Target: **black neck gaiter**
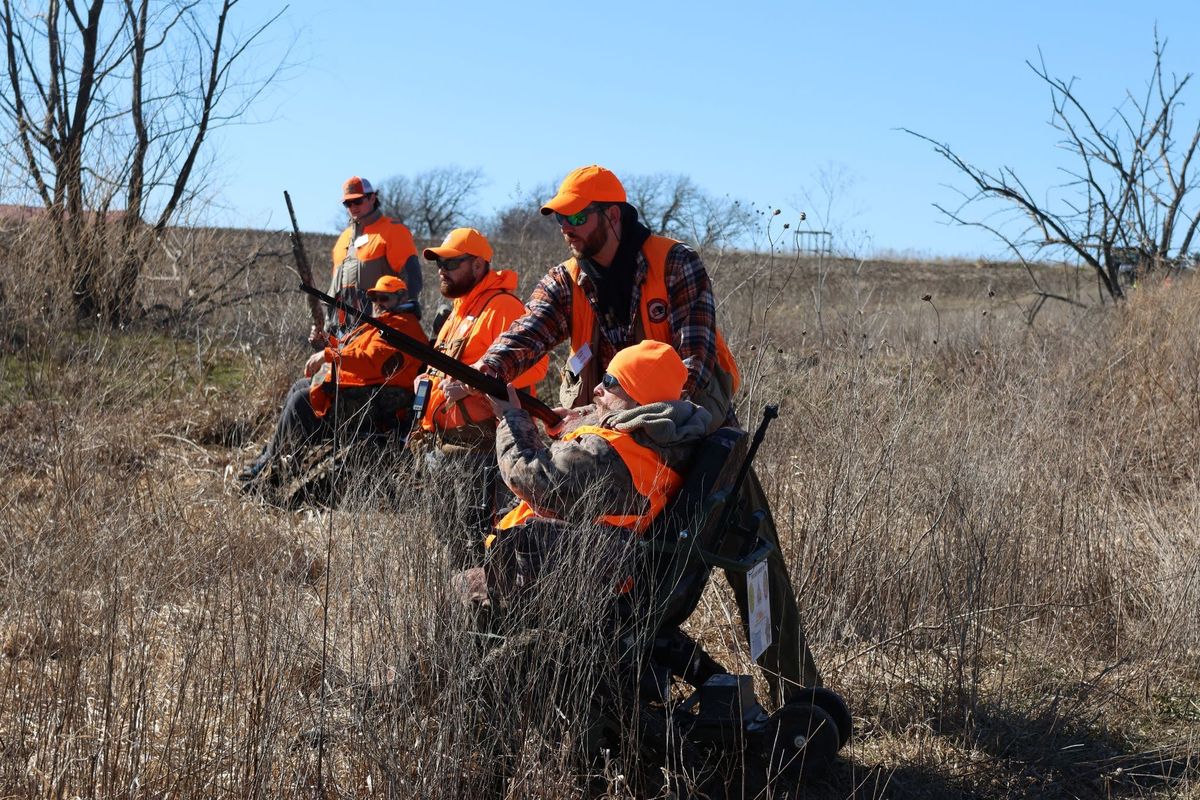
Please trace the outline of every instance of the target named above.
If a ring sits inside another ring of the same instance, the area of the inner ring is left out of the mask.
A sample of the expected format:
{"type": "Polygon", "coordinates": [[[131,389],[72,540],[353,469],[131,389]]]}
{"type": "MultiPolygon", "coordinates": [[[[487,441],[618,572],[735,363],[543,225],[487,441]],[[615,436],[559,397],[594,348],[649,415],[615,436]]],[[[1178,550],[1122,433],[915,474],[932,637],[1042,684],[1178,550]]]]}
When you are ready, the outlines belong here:
{"type": "Polygon", "coordinates": [[[595,311],[611,326],[614,322],[627,327],[630,321],[632,293],[637,266],[637,254],[651,234],[650,230],[638,221],[636,208],[628,204],[621,204],[621,240],[612,262],[608,267],[599,266],[589,259],[580,259],[581,268],[592,281],[596,288],[595,311]]]}

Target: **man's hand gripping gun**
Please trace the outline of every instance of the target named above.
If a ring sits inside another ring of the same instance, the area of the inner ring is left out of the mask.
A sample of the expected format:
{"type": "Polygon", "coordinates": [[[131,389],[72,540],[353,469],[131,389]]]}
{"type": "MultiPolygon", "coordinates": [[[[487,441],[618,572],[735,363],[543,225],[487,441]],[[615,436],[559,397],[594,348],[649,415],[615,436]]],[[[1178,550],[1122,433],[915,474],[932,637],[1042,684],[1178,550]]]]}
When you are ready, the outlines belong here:
{"type": "MultiPolygon", "coordinates": [[[[301,284],[300,289],[311,296],[345,312],[349,318],[370,325],[378,330],[386,342],[400,351],[484,393],[502,400],[508,400],[507,386],[504,381],[481,372],[468,365],[381,322],[370,315],[355,309],[347,304],[316,289],[310,285],[301,284]]],[[[562,420],[549,406],[524,391],[518,390],[517,395],[523,408],[550,428],[558,426],[562,420]]]]}

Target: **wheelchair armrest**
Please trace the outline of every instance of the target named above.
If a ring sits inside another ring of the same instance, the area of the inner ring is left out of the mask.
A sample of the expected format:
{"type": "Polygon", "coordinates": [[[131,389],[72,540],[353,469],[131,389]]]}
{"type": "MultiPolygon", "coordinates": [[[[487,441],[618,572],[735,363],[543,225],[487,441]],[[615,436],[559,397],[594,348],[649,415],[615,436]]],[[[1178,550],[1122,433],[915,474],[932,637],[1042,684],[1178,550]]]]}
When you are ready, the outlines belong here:
{"type": "Polygon", "coordinates": [[[748,572],[772,554],[775,550],[775,546],[771,542],[757,537],[757,544],[751,552],[741,558],[728,558],[701,551],[700,556],[707,564],[720,568],[728,572],[733,572],[743,574],[748,572]]]}

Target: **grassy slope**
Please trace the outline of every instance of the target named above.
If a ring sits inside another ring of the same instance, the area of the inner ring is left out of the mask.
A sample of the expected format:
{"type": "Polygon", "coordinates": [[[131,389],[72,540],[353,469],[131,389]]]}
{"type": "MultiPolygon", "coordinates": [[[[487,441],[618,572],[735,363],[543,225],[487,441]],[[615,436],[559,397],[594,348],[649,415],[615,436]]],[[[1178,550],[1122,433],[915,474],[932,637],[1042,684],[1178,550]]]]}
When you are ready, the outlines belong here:
{"type": "MultiPolygon", "coordinates": [[[[748,379],[741,415],[751,421],[764,401],[784,404],[760,461],[824,678],[853,704],[859,735],[831,776],[809,788],[809,796],[1196,796],[1200,719],[1200,584],[1196,541],[1200,375],[1200,285],[1145,290],[1120,312],[1049,306],[1031,328],[1022,321],[1029,279],[1017,268],[970,265],[827,264],[743,256],[710,259],[724,323],[748,379]]],[[[439,590],[450,570],[431,541],[439,510],[419,492],[405,497],[400,512],[379,513],[366,501],[329,514],[285,513],[243,500],[231,486],[232,472],[269,430],[280,394],[300,364],[304,310],[294,297],[262,293],[254,305],[221,306],[188,330],[57,334],[12,323],[24,344],[0,358],[0,456],[7,523],[1,544],[0,795],[309,796],[317,783],[312,733],[323,719],[330,731],[322,783],[329,797],[384,792],[424,797],[474,796],[491,784],[487,763],[504,763],[512,796],[573,797],[578,787],[564,764],[571,702],[556,710],[478,668],[479,650],[459,634],[464,622],[439,590]],[[356,685],[392,685],[387,712],[355,726],[356,685]]],[[[714,586],[691,627],[715,651],[744,664],[744,646],[731,631],[729,598],[714,586]]],[[[544,678],[564,685],[587,684],[561,644],[548,644],[544,678]]],[[[500,263],[542,264],[557,255],[502,248],[500,263]]],[[[1038,276],[1056,290],[1083,291],[1072,274],[1047,269],[1038,276]]],[[[276,264],[264,263],[249,283],[277,287],[289,280],[276,264]]],[[[625,793],[615,765],[606,784],[614,796],[625,793]]]]}

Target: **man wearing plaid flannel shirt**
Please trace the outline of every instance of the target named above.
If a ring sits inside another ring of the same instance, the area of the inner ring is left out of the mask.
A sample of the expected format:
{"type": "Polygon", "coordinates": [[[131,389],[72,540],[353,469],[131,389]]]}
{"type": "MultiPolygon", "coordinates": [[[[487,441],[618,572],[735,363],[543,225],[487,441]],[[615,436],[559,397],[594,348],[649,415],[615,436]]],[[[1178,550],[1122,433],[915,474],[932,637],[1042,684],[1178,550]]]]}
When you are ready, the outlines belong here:
{"type": "Polygon", "coordinates": [[[563,182],[557,195],[540,210],[543,215],[555,214],[572,258],[548,271],[526,303],[528,312],[498,337],[476,366],[507,381],[520,374],[563,340],[571,343],[571,359],[562,373],[561,406],[571,409],[591,402],[591,391],[617,351],[650,337],[674,345],[690,371],[683,395],[711,412],[714,429],[730,418],[731,402],[738,380],[736,368],[715,325],[715,307],[710,281],[700,256],[685,244],[655,235],[638,220],[638,211],[626,202],[626,192],[613,172],[593,164],[573,171],[563,182]]]}

